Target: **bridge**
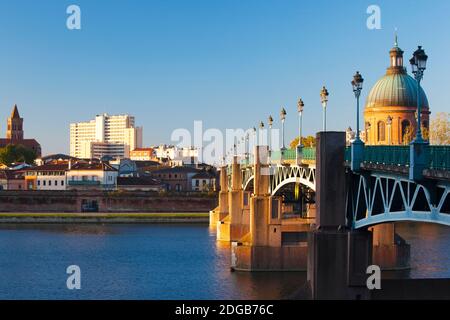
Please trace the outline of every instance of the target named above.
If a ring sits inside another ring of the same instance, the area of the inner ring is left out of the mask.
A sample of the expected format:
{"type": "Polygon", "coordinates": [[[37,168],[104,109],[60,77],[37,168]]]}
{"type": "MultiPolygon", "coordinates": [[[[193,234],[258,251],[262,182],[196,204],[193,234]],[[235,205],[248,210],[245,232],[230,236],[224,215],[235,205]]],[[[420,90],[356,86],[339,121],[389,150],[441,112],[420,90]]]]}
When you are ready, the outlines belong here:
{"type": "Polygon", "coordinates": [[[324,234],[317,230],[348,230],[345,239],[352,239],[354,234],[371,234],[356,242],[370,243],[371,261],[390,269],[409,267],[409,246],[396,235],[392,223],[402,221],[424,222],[450,226],[450,146],[440,146],[426,145],[422,152],[425,158],[419,171],[412,168],[415,161],[414,146],[363,146],[359,153],[352,149],[355,145],[345,146],[345,132],[320,132],[317,136],[318,145],[314,148],[301,148],[270,151],[268,146],[256,146],[253,154],[235,155],[231,163],[221,167],[221,190],[219,196],[219,205],[211,214],[211,224],[216,227],[219,240],[233,242],[232,267],[237,270],[255,271],[286,270],[306,270],[314,248],[324,234]],[[287,197],[298,199],[307,194],[308,213],[296,212],[285,201],[287,197]],[[311,229],[314,236],[319,236],[318,240],[310,240],[311,229]],[[385,262],[386,256],[395,257],[385,262]]]}
{"type": "MultiPolygon", "coordinates": [[[[410,155],[410,146],[365,146],[363,152],[363,157],[358,170],[351,170],[351,147],[345,147],[345,165],[348,177],[351,181],[347,190],[347,211],[348,225],[355,229],[371,226],[385,222],[408,221],[437,223],[450,226],[450,146],[428,146],[429,160],[423,173],[424,179],[417,181],[409,177],[410,155]]],[[[281,189],[287,185],[294,184],[300,184],[312,191],[316,192],[316,148],[301,148],[300,151],[295,149],[287,149],[282,151],[268,152],[267,156],[268,168],[267,173],[270,178],[268,193],[275,197],[281,189]]],[[[243,191],[253,191],[254,172],[253,156],[247,155],[240,161],[243,191]]],[[[227,166],[227,173],[231,190],[231,166],[227,166]]]]}

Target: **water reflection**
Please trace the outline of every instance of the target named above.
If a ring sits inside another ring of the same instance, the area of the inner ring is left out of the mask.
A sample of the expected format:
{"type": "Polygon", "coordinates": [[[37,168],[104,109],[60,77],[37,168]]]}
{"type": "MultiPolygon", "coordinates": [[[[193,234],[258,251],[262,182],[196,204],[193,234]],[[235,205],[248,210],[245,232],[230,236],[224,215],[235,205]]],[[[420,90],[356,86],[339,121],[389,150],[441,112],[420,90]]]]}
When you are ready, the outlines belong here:
{"type": "MultiPolygon", "coordinates": [[[[0,299],[277,299],[285,299],[303,297],[298,294],[306,284],[306,272],[264,273],[230,272],[230,243],[216,241],[215,231],[204,225],[103,225],[99,224],[35,225],[0,225],[0,299]],[[83,276],[83,289],[76,292],[65,289],[66,267],[74,263],[81,267],[83,276]]],[[[411,270],[402,276],[421,277],[450,277],[450,237],[448,228],[436,225],[414,224],[398,224],[397,230],[411,245],[411,270]]]]}

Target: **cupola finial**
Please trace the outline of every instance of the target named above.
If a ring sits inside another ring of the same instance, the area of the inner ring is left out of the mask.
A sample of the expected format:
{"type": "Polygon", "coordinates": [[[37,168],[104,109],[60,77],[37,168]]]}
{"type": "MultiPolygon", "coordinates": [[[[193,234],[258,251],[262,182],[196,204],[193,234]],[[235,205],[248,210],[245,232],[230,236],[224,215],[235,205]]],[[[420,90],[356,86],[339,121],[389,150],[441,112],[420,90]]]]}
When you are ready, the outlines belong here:
{"type": "Polygon", "coordinates": [[[396,26],[395,29],[395,39],[394,46],[397,47],[398,47],[398,30],[396,26]]]}

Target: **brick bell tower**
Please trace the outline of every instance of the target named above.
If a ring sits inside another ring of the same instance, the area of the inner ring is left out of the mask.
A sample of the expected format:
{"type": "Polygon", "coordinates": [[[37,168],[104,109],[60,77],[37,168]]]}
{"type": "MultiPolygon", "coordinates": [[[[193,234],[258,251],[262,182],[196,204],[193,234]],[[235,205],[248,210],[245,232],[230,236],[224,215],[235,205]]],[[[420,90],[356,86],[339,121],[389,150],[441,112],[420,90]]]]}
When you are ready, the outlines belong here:
{"type": "Polygon", "coordinates": [[[14,105],[11,115],[8,119],[7,122],[7,127],[6,138],[11,140],[12,141],[22,141],[24,137],[23,126],[23,118],[20,117],[17,105],[14,105]]]}

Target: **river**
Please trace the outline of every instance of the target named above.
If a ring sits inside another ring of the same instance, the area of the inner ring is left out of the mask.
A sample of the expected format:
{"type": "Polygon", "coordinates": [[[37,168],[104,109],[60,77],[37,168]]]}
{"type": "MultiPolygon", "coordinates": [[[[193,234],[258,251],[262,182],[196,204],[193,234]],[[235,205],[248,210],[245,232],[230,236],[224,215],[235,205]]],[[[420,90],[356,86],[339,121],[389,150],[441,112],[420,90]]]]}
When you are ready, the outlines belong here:
{"type": "MultiPolygon", "coordinates": [[[[288,298],[306,283],[306,273],[252,273],[230,272],[230,252],[228,244],[216,244],[214,232],[205,225],[168,225],[164,224],[104,225],[0,225],[0,299],[273,299],[288,298]],[[78,265],[81,270],[81,290],[68,290],[66,284],[67,277],[66,268],[70,265],[78,265]]],[[[398,227],[399,232],[411,245],[411,277],[450,277],[450,235],[448,227],[422,224],[403,224],[398,227]]]]}

